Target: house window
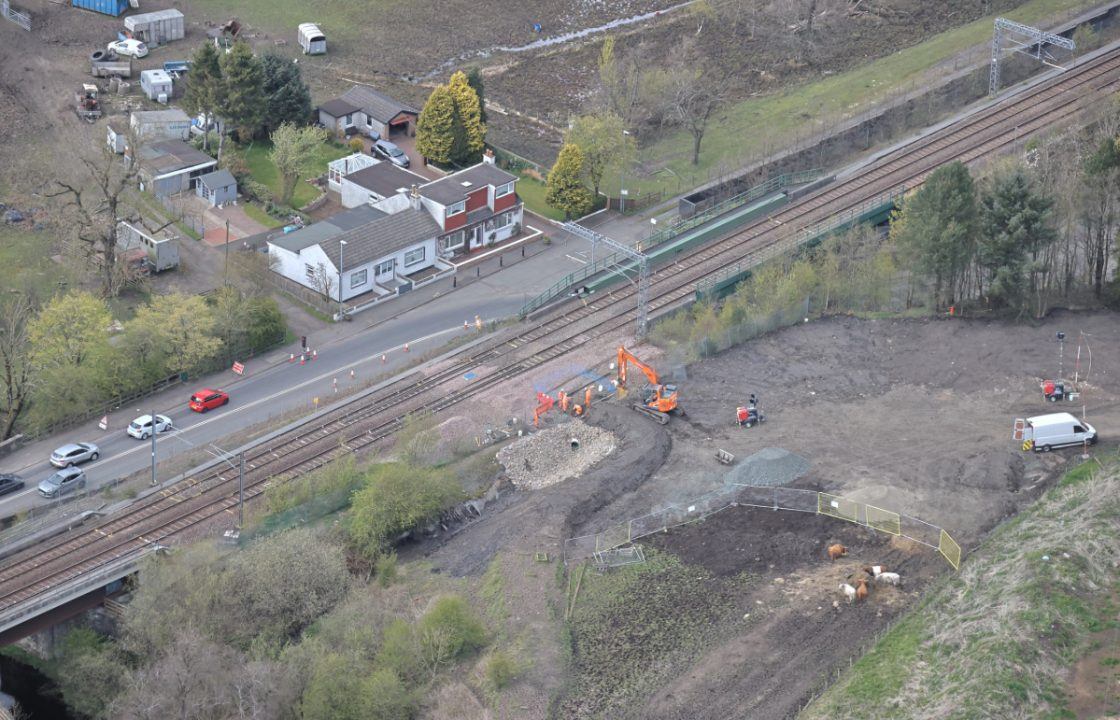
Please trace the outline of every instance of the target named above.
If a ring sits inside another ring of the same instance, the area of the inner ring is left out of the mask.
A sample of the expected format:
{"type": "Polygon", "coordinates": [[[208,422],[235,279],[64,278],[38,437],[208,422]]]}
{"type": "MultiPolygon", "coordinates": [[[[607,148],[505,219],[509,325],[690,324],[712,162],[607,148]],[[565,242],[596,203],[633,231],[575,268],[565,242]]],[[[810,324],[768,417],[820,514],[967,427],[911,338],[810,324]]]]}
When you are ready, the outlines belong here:
{"type": "Polygon", "coordinates": [[[363,269],[363,270],[356,272],[350,274],[350,288],[352,289],[366,284],[368,277],[368,270],[363,269]]]}
{"type": "Polygon", "coordinates": [[[466,234],[464,230],[460,230],[443,237],[439,239],[440,248],[448,251],[457,249],[462,247],[465,243],[466,234]]]}
{"type": "Polygon", "coordinates": [[[378,264],[375,271],[377,276],[392,274],[394,269],[395,263],[394,258],[378,264]]]}
{"type": "Polygon", "coordinates": [[[316,271],[315,267],[309,264],[305,264],[305,272],[307,280],[312,283],[316,283],[316,271]]]}
{"type": "Polygon", "coordinates": [[[501,229],[512,223],[513,212],[506,212],[496,216],[495,221],[495,227],[501,229]]]}
{"type": "Polygon", "coordinates": [[[404,253],[404,265],[407,267],[421,263],[425,260],[426,252],[426,248],[422,246],[404,253]]]}
{"type": "Polygon", "coordinates": [[[464,201],[460,201],[449,206],[447,210],[447,216],[452,216],[464,212],[465,208],[465,199],[464,201]]]}
{"type": "Polygon", "coordinates": [[[509,194],[513,191],[513,181],[504,185],[497,187],[495,191],[495,198],[499,198],[509,194]]]}
{"type": "Polygon", "coordinates": [[[352,125],[352,113],[345,115],[344,122],[344,126],[348,127],[352,125]]]}

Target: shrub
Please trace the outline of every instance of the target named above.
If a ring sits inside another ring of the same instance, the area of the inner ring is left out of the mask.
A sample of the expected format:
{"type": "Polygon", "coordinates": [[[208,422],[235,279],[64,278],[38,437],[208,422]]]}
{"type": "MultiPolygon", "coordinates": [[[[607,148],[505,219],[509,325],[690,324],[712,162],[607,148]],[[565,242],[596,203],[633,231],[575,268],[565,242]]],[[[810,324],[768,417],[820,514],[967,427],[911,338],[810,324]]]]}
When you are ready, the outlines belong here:
{"type": "Polygon", "coordinates": [[[376,658],[376,663],[379,667],[391,670],[399,677],[410,684],[418,682],[422,678],[423,668],[419,645],[412,626],[398,618],[387,625],[383,634],[381,646],[376,658]]]}
{"type": "Polygon", "coordinates": [[[486,662],[483,671],[485,682],[493,692],[497,692],[508,686],[516,677],[520,670],[517,663],[509,653],[500,650],[496,650],[491,653],[486,662]]]}
{"type": "Polygon", "coordinates": [[[380,586],[384,588],[389,586],[395,579],[397,575],[397,570],[398,558],[396,552],[389,552],[379,557],[375,563],[375,570],[378,580],[380,586]]]}
{"type": "Polygon", "coordinates": [[[349,140],[348,145],[349,149],[355,153],[359,153],[363,151],[364,145],[363,141],[359,137],[354,137],[349,140]]]}
{"type": "Polygon", "coordinates": [[[268,186],[251,178],[246,178],[241,183],[241,190],[249,197],[263,203],[270,203],[272,200],[272,193],[268,186]]]}
{"type": "Polygon", "coordinates": [[[422,616],[417,625],[421,635],[443,634],[450,640],[449,649],[452,657],[457,657],[483,647],[487,641],[487,631],[474,614],[463,597],[456,595],[448,595],[437,599],[430,609],[422,616]]]}
{"type": "Polygon", "coordinates": [[[415,700],[400,678],[391,670],[382,668],[375,671],[362,685],[362,698],[364,709],[369,720],[408,720],[413,717],[415,710],[415,700]]]}

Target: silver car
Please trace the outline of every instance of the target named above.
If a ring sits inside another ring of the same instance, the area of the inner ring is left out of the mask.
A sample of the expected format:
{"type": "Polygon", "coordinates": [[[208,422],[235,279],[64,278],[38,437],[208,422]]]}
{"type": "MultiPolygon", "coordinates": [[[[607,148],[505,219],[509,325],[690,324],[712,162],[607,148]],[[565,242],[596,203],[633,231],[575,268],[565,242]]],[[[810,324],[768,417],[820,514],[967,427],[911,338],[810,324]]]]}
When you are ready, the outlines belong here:
{"type": "Polygon", "coordinates": [[[49,498],[59,497],[78,488],[84,488],[86,484],[85,472],[76,467],[67,467],[57,471],[38,485],[38,491],[41,496],[49,498]]]}
{"type": "Polygon", "coordinates": [[[99,449],[94,443],[70,443],[55,450],[50,457],[51,464],[61,468],[79,464],[89,461],[96,461],[99,457],[99,449]]]}

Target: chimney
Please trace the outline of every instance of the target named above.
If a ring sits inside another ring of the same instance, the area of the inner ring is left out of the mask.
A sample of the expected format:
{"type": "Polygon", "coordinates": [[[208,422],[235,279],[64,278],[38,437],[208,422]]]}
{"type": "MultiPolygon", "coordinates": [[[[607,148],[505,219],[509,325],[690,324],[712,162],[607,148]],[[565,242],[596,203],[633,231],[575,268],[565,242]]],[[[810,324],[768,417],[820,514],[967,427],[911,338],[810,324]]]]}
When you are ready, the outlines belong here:
{"type": "Polygon", "coordinates": [[[418,210],[421,208],[420,195],[417,184],[412,184],[409,193],[412,209],[418,210]]]}
{"type": "Polygon", "coordinates": [[[494,165],[495,163],[495,155],[491,148],[487,148],[483,156],[483,162],[487,164],[494,165]]]}

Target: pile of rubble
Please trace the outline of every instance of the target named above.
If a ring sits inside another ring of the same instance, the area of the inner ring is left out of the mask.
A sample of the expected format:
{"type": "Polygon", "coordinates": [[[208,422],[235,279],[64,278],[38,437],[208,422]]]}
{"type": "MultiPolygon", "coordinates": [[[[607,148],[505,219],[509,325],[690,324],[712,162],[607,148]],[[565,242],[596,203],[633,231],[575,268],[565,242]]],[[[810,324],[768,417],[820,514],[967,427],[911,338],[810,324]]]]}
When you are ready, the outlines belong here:
{"type": "Polygon", "coordinates": [[[741,461],[737,466],[726,474],[724,478],[726,483],[756,486],[786,486],[803,476],[809,471],[810,463],[807,459],[779,448],[764,448],[741,461]]]}
{"type": "Polygon", "coordinates": [[[514,485],[526,489],[540,489],[579,475],[612,452],[617,445],[617,438],[613,433],[580,421],[573,421],[526,436],[502,448],[497,454],[497,459],[514,485]]]}

